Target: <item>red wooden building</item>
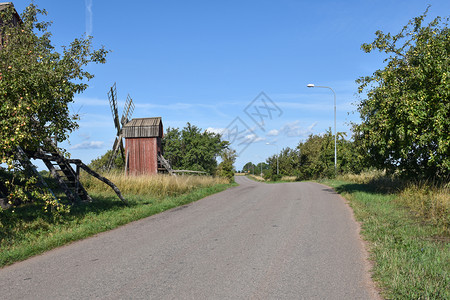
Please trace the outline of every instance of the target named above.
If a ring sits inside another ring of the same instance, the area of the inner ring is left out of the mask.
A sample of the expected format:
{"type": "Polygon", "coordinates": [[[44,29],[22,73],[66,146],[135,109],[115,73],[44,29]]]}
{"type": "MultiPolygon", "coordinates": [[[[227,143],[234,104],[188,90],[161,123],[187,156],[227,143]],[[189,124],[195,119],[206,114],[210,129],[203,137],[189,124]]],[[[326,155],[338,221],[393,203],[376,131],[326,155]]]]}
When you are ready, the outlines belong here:
{"type": "Polygon", "coordinates": [[[126,167],[126,173],[131,175],[152,174],[158,174],[158,156],[161,155],[162,150],[161,145],[161,140],[163,136],[163,126],[161,117],[155,117],[153,118],[141,118],[133,119],[123,126],[123,134],[125,139],[126,167]]]}

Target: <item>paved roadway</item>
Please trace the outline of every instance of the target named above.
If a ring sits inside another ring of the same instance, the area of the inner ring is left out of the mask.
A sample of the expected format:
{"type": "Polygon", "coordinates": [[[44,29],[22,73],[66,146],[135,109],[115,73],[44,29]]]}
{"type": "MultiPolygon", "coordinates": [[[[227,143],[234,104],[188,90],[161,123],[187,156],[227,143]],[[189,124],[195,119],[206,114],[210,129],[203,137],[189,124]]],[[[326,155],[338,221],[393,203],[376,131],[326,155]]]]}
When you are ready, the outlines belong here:
{"type": "Polygon", "coordinates": [[[371,283],[357,225],[353,220],[350,210],[343,199],[327,187],[314,183],[295,183],[267,184],[254,182],[244,177],[236,177],[240,185],[192,204],[171,210],[47,253],[13,265],[0,270],[0,299],[259,299],[374,299],[378,297],[371,283]]]}

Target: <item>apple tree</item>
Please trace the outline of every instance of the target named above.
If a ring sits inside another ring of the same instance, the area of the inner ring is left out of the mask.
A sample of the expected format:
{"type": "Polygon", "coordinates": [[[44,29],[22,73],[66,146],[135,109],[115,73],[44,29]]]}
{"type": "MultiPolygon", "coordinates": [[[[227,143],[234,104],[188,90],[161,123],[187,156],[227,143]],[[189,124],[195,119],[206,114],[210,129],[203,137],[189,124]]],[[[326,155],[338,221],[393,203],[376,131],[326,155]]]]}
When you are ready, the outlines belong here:
{"type": "Polygon", "coordinates": [[[424,24],[428,9],[424,14],[411,20],[396,34],[385,33],[377,30],[374,42],[362,44],[362,50],[368,53],[377,50],[386,54],[385,67],[376,71],[370,76],[362,77],[357,80],[360,95],[364,98],[358,105],[358,111],[362,120],[361,124],[354,124],[355,142],[359,144],[368,164],[406,177],[439,178],[448,178],[450,171],[450,40],[448,24],[449,18],[436,18],[428,24],[424,24]]]}
{"type": "Polygon", "coordinates": [[[36,5],[30,4],[20,16],[20,22],[12,22],[13,18],[17,13],[12,5],[0,11],[0,33],[1,37],[0,54],[0,161],[3,165],[7,165],[9,171],[14,174],[13,179],[3,180],[10,193],[8,197],[12,199],[21,198],[22,202],[28,200],[39,198],[39,193],[36,189],[35,178],[27,176],[20,179],[22,167],[17,162],[17,147],[32,151],[40,147],[46,147],[51,139],[61,142],[68,138],[68,134],[78,127],[77,122],[78,116],[71,113],[68,106],[73,100],[75,94],[83,92],[88,86],[86,82],[94,76],[83,68],[90,63],[104,63],[107,52],[103,47],[97,50],[92,49],[92,37],[76,38],[69,46],[63,47],[60,54],[51,43],[51,34],[48,30],[51,23],[39,21],[39,17],[46,14],[45,10],[38,9],[36,5]]]}

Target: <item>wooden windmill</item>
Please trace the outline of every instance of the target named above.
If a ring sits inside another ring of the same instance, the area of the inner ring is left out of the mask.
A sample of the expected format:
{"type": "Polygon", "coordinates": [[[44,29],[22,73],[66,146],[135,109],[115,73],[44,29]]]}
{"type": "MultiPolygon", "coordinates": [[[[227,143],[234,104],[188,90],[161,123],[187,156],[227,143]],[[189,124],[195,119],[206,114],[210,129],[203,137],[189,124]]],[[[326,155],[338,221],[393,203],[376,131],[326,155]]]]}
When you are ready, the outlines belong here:
{"type": "Polygon", "coordinates": [[[112,149],[112,153],[108,162],[107,169],[108,171],[112,168],[114,161],[116,157],[119,152],[123,159],[125,159],[123,141],[123,136],[122,127],[130,120],[127,118],[131,117],[135,107],[130,95],[128,95],[125,104],[121,119],[119,120],[118,108],[117,103],[117,96],[116,83],[115,82],[108,93],[108,97],[112,113],[114,124],[117,131],[116,134],[116,138],[112,149]]]}

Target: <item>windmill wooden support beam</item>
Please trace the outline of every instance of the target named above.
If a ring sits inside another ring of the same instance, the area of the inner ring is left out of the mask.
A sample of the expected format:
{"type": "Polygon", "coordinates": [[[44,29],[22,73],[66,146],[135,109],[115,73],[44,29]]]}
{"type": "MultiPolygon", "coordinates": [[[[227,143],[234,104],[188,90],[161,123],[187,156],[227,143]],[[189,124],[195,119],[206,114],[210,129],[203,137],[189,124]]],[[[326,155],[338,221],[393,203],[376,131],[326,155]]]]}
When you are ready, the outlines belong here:
{"type": "Polygon", "coordinates": [[[80,159],[67,159],[58,153],[51,153],[40,150],[29,154],[33,159],[41,159],[49,169],[52,175],[58,182],[70,201],[75,202],[79,200],[86,201],[92,201],[92,199],[82,185],[79,179],[79,170],[80,168],[84,170],[89,174],[102,181],[111,187],[123,203],[128,204],[127,200],[122,195],[118,187],[106,178],[97,173],[84,164],[80,159]],[[70,165],[73,164],[77,166],[76,172],[70,165]],[[59,165],[60,169],[59,171],[54,167],[59,165]]]}
{"type": "Polygon", "coordinates": [[[172,175],[176,176],[175,171],[176,170],[172,170],[172,168],[169,162],[160,154],[158,154],[158,161],[162,167],[161,169],[165,169],[170,175],[172,175]]]}
{"type": "Polygon", "coordinates": [[[102,181],[111,187],[117,195],[121,201],[128,205],[128,201],[123,197],[119,189],[116,185],[106,178],[97,173],[91,169],[79,160],[72,159],[68,161],[75,164],[78,166],[94,177],[102,181]]]}
{"type": "Polygon", "coordinates": [[[209,173],[202,171],[185,170],[172,170],[173,175],[176,175],[176,173],[180,173],[182,174],[186,173],[197,174],[204,175],[208,175],[209,173]]]}

